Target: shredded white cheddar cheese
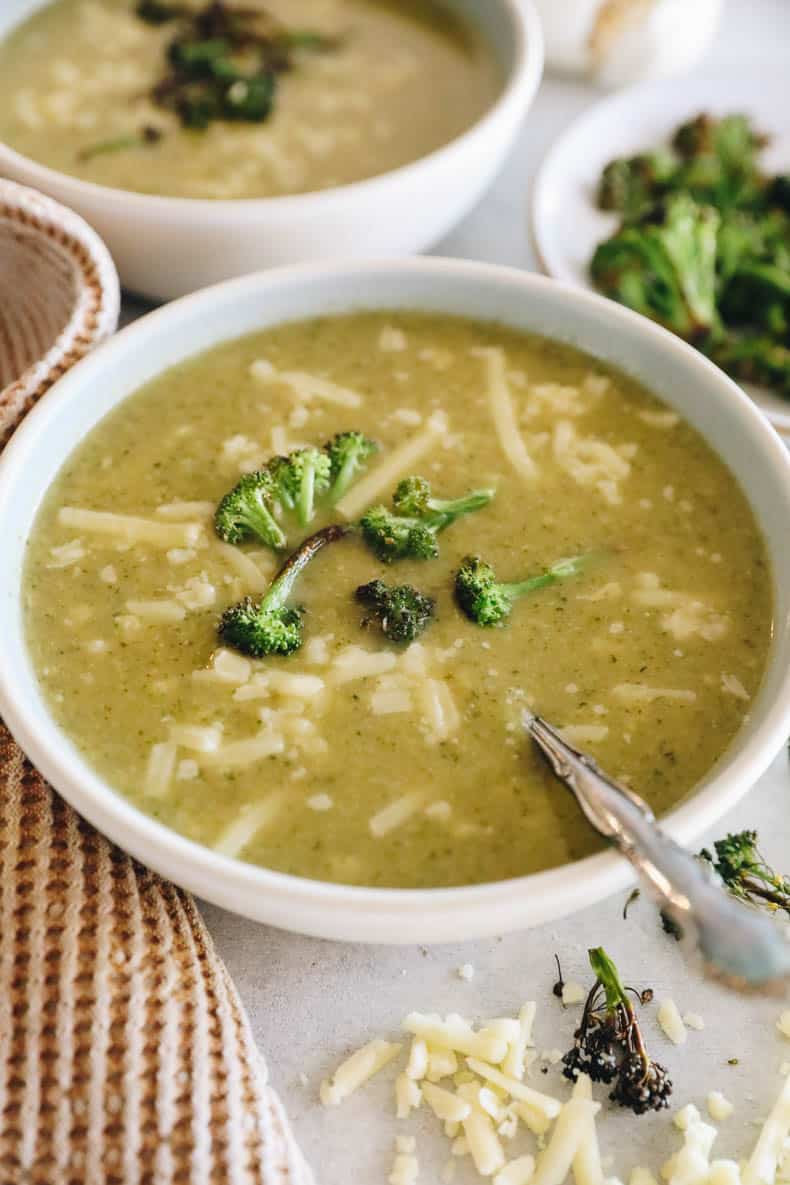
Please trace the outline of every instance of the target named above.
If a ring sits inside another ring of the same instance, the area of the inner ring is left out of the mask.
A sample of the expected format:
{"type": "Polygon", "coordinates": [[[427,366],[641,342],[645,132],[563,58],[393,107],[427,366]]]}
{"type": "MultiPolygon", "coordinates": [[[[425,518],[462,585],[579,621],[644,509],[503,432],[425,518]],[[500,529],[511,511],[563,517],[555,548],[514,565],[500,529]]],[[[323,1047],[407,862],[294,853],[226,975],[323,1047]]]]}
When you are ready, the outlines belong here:
{"type": "Polygon", "coordinates": [[[249,804],[242,809],[236,819],[224,829],[212,847],[223,856],[236,857],[242,852],[261,830],[275,821],[285,804],[285,794],[281,791],[274,791],[258,803],[249,804]]]}
{"type": "Polygon", "coordinates": [[[448,431],[447,418],[443,412],[435,412],[421,430],[386,456],[367,474],[337,503],[336,510],[347,520],[355,519],[376,499],[387,493],[397,480],[414,467],[438,442],[448,431]]]}
{"type": "Polygon", "coordinates": [[[153,745],[151,749],[144,779],[144,789],[147,796],[154,797],[162,797],[167,793],[174,773],[177,756],[177,746],[169,741],[153,745]]]}
{"type": "Polygon", "coordinates": [[[404,1030],[424,1039],[429,1046],[437,1046],[470,1056],[477,1056],[496,1064],[503,1060],[507,1052],[507,1044],[503,1039],[481,1033],[475,1033],[470,1024],[457,1014],[449,1014],[445,1021],[435,1014],[422,1014],[414,1012],[407,1016],[403,1022],[404,1030]]]}
{"type": "Polygon", "coordinates": [[[369,819],[369,832],[376,838],[380,838],[401,826],[418,811],[424,799],[423,793],[414,792],[402,796],[389,804],[369,819]]]}
{"type": "Polygon", "coordinates": [[[511,1161],[494,1176],[493,1185],[529,1185],[534,1173],[535,1165],[535,1160],[532,1155],[526,1154],[511,1161]]]}
{"type": "Polygon", "coordinates": [[[321,1084],[320,1093],[321,1102],[326,1106],[340,1105],[364,1083],[396,1057],[402,1048],[401,1044],[375,1039],[355,1052],[339,1066],[330,1079],[321,1084]]]}
{"type": "Polygon", "coordinates": [[[472,352],[484,359],[486,368],[488,401],[492,417],[500,444],[506,457],[518,475],[530,482],[538,475],[538,468],[530,454],[519,429],[513,397],[509,386],[505,351],[500,347],[485,347],[472,352]]]}
{"type": "Polygon", "coordinates": [[[673,999],[665,999],[659,1006],[657,1013],[657,1019],[662,1029],[671,1042],[676,1045],[686,1044],[687,1038],[687,1030],[676,1004],[673,999]]]}
{"type": "Polygon", "coordinates": [[[779,1096],[760,1133],[756,1146],[742,1174],[742,1185],[774,1185],[778,1165],[784,1154],[785,1143],[790,1135],[790,1076],[785,1081],[779,1096]]]}
{"type": "Polygon", "coordinates": [[[532,1033],[536,1012],[536,1002],[528,1001],[521,1008],[518,1018],[518,1035],[510,1042],[508,1052],[502,1064],[503,1071],[510,1077],[519,1081],[524,1077],[526,1052],[533,1043],[532,1033]]]}
{"type": "Polygon", "coordinates": [[[719,1091],[712,1091],[707,1094],[706,1104],[709,1115],[716,1122],[722,1122],[731,1116],[734,1110],[733,1104],[719,1091]]]}
{"type": "Polygon", "coordinates": [[[63,526],[79,530],[112,536],[127,543],[144,543],[163,548],[184,547],[197,543],[203,534],[203,526],[199,523],[164,523],[133,516],[63,506],[58,513],[58,521],[63,526]]]}

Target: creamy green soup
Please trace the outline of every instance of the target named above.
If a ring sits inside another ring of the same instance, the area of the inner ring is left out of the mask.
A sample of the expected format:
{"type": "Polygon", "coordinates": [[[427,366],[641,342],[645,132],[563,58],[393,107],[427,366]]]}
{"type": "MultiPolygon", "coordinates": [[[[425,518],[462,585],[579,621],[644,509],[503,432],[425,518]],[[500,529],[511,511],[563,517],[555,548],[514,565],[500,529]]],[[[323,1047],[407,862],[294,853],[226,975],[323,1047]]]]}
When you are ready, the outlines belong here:
{"type": "MultiPolygon", "coordinates": [[[[494,102],[502,86],[501,69],[480,36],[435,0],[253,0],[234,7],[259,9],[288,46],[285,61],[276,64],[271,112],[263,119],[243,119],[250,92],[242,77],[229,92],[232,109],[203,127],[192,126],[206,115],[201,77],[174,92],[169,46],[185,36],[183,18],[152,22],[137,15],[138,0],[54,0],[17,27],[0,46],[0,138],[20,152],[48,166],[92,182],[146,193],[201,198],[249,198],[320,190],[380,174],[430,153],[471,127],[494,102]]],[[[221,71],[238,70],[245,78],[257,68],[248,47],[237,52],[222,50],[221,71]]],[[[208,0],[187,0],[186,9],[206,9],[208,0]]],[[[209,30],[203,43],[216,48],[217,36],[209,30]]],[[[172,0],[147,0],[166,11],[172,0]]],[[[205,68],[216,70],[216,55],[205,68]]],[[[188,48],[194,54],[194,30],[188,48]]]]}
{"type": "Polygon", "coordinates": [[[54,718],[94,767],[130,801],[192,839],[252,862],[308,877],[379,886],[441,886],[493,880],[545,869],[588,854],[598,845],[567,792],[551,779],[520,730],[524,704],[540,711],[662,812],[678,801],[709,771],[738,731],[761,680],[770,636],[772,601],[764,544],[736,480],[692,428],[631,379],[568,347],[489,324],[435,315],[384,313],[295,322],[222,345],[163,374],[104,419],[70,458],[46,495],[31,536],[25,578],[28,643],[54,718]],[[242,474],[302,444],[318,444],[346,429],[361,429],[381,446],[337,512],[321,511],[307,531],[284,517],[290,547],[329,521],[355,521],[371,503],[389,503],[398,478],[419,473],[442,499],[485,485],[497,490],[490,504],[441,533],[438,558],[382,564],[356,534],[326,548],[304,573],[292,603],[304,606],[304,645],[291,656],[249,660],[218,641],[217,621],[227,606],[264,590],[282,559],[258,544],[223,545],[214,533],[212,509],[242,474]],[[586,556],[579,572],[522,598],[501,627],[483,628],[464,616],[453,597],[453,575],[469,552],[484,556],[504,582],[530,577],[570,556],[586,556]],[[357,587],[376,578],[413,585],[436,600],[436,618],[411,646],[390,643],[353,597],[357,587]]]}

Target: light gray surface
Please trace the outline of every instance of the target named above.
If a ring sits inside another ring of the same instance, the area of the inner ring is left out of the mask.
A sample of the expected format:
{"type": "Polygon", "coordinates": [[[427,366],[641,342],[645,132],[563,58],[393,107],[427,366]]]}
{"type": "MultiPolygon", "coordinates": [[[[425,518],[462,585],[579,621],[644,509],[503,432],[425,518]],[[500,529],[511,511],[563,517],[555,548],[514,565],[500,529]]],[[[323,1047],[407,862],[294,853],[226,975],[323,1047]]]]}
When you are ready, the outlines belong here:
{"type": "MultiPolygon", "coordinates": [[[[421,1113],[415,1124],[396,1124],[392,1114],[390,1071],[340,1109],[325,1110],[317,1104],[318,1083],[348,1051],[375,1035],[395,1036],[402,1016],[412,1008],[491,1016],[512,1014],[527,997],[539,1000],[538,1048],[569,1047],[577,1009],[565,1013],[551,993],[553,952],[560,954],[566,977],[587,981],[585,951],[589,945],[607,944],[633,984],[654,986],[658,1000],[670,993],[682,1009],[700,1012],[707,1022],[703,1033],[691,1033],[685,1049],[673,1049],[657,1030],[653,1008],[646,1010],[648,1036],[675,1078],[677,1104],[695,1100],[702,1107],[707,1090],[721,1088],[736,1104],[736,1114],[722,1126],[717,1154],[742,1155],[755,1136],[753,1121],[763,1117],[779,1086],[779,1065],[790,1056],[790,1045],[775,1032],[778,1002],[736,1000],[687,971],[676,945],[662,934],[651,903],[641,898],[622,921],[623,896],[552,926],[498,940],[448,947],[392,949],[334,944],[278,933],[205,905],[204,915],[248,1008],[254,1031],[291,1115],[299,1139],[322,1185],[384,1185],[391,1167],[395,1131],[417,1133],[423,1185],[435,1185],[448,1148],[436,1121],[421,1113]],[[476,967],[472,982],[461,981],[455,971],[465,961],[476,967]]],[[[514,153],[487,198],[436,251],[534,269],[527,217],[530,184],[542,156],[571,119],[596,99],[596,91],[579,83],[546,79],[514,153]]],[[[737,68],[739,63],[787,60],[790,53],[790,4],[785,0],[730,0],[716,45],[706,65],[737,68]]],[[[743,826],[759,827],[767,854],[784,868],[790,868],[790,770],[784,753],[754,791],[717,831],[743,826]]],[[[646,1157],[656,1170],[678,1142],[666,1113],[633,1121],[630,1116],[608,1114],[602,1129],[604,1152],[615,1156],[611,1170],[623,1175],[646,1157]]],[[[561,1089],[556,1069],[545,1077],[536,1073],[536,1084],[561,1089]]],[[[145,307],[128,300],[124,319],[139,315],[145,307]]],[[[478,1179],[462,1170],[455,1176],[458,1185],[478,1179]]]]}

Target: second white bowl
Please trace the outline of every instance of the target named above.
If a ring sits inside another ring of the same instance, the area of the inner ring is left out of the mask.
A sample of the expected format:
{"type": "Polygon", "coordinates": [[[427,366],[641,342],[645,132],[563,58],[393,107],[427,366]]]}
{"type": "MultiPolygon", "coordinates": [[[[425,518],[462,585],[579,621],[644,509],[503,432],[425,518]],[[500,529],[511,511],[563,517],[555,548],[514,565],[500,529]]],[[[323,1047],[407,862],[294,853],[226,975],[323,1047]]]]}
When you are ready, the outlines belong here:
{"type": "MultiPolygon", "coordinates": [[[[261,199],[217,200],[160,197],[98,186],[50,169],[0,143],[0,174],[40,189],[80,212],[108,243],[125,288],[164,301],[230,277],[281,264],[331,257],[402,256],[425,250],[450,230],[478,201],[502,165],[539,85],[543,64],[543,47],[540,23],[531,0],[445,0],[463,18],[474,21],[502,65],[505,78],[503,92],[488,112],[469,130],[440,149],[408,165],[373,178],[327,191],[261,199]]],[[[42,0],[13,0],[0,11],[0,38],[41,5],[42,0]]]]}

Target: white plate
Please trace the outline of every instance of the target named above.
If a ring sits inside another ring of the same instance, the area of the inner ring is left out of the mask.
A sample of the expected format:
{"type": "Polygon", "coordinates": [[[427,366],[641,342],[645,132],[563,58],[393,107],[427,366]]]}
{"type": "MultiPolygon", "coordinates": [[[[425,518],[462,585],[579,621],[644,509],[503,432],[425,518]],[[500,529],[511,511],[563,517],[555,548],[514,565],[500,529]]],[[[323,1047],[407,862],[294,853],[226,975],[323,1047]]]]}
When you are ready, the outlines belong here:
{"type": "MultiPolygon", "coordinates": [[[[667,142],[677,125],[703,111],[721,115],[742,111],[773,138],[762,159],[767,171],[790,170],[790,115],[787,108],[788,74],[773,67],[757,73],[753,69],[744,73],[720,72],[679,80],[662,80],[633,87],[604,99],[573,123],[553,147],[542,165],[533,191],[532,226],[536,252],[544,270],[554,278],[591,289],[588,267],[596,245],[615,231],[619,218],[596,209],[595,194],[603,167],[615,157],[632,154],[667,142]]],[[[754,388],[749,392],[781,433],[790,434],[790,404],[764,389],[754,388]]]]}

